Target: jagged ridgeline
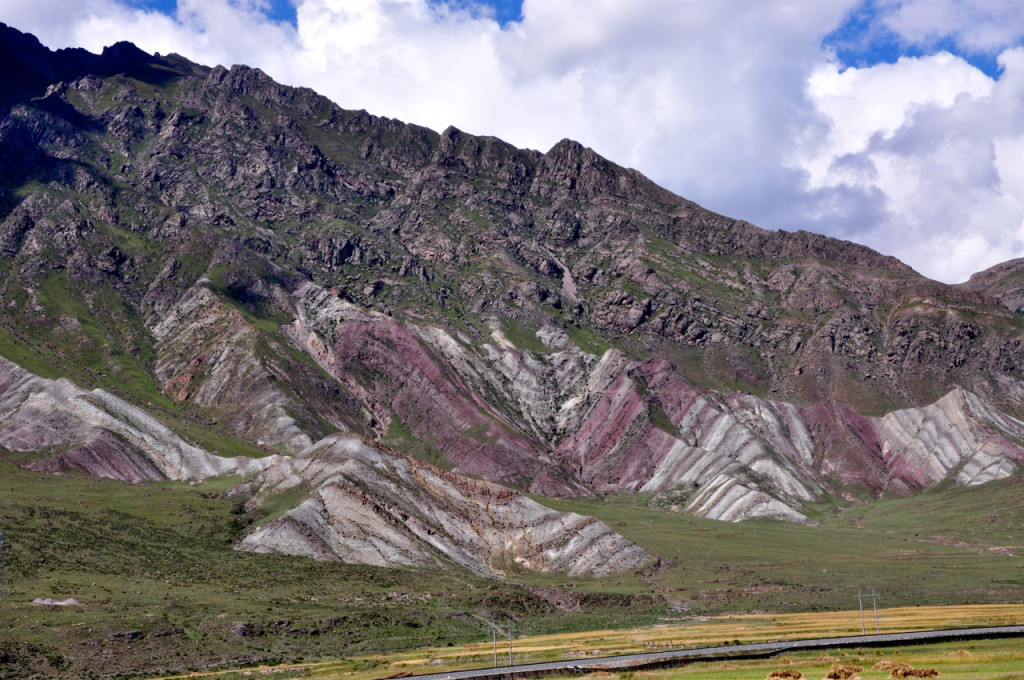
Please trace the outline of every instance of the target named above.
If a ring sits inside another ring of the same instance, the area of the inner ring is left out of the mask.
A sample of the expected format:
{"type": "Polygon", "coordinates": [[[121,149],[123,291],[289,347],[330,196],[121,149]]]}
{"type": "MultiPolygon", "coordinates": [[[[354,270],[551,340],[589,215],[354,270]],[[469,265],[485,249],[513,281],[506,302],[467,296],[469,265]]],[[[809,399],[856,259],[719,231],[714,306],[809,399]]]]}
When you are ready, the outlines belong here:
{"type": "Polygon", "coordinates": [[[0,447],[27,467],[59,474],[78,472],[121,479],[199,479],[222,473],[260,474],[234,492],[251,494],[250,508],[291,498],[287,511],[240,540],[239,547],[377,564],[456,565],[485,576],[520,568],[599,574],[643,565],[650,557],[599,522],[552,512],[491,482],[552,497],[645,493],[665,507],[715,519],[773,518],[807,523],[813,504],[854,502],[946,485],[978,484],[1015,474],[1024,461],[1022,265],[1010,262],[956,287],[927,280],[896,260],[857,245],[803,232],[769,231],[712,213],[566,139],[543,154],[449,128],[442,133],[340,107],[310,90],[279,85],[255,68],[199,66],[179,56],[149,55],[124,42],[95,55],[79,50],[49,51],[31,37],[4,26],[0,32],[0,224],[2,396],[0,447]],[[348,520],[371,505],[361,529],[348,520]]]}

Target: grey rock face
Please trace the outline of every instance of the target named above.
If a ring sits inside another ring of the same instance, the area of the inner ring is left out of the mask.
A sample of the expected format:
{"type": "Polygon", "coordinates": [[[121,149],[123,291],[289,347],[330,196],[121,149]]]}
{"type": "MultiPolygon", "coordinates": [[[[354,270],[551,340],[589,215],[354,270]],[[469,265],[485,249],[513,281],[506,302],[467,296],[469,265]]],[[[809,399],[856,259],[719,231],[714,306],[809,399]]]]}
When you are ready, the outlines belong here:
{"type": "Polygon", "coordinates": [[[357,437],[337,435],[324,439],[298,455],[265,471],[245,490],[255,491],[254,506],[271,495],[303,485],[311,492],[298,506],[250,533],[237,546],[243,550],[289,554],[382,566],[458,566],[489,577],[522,569],[598,576],[642,567],[651,556],[595,519],[550,510],[514,491],[489,483],[465,478],[365,443],[357,437]]]}
{"type": "Polygon", "coordinates": [[[168,428],[141,410],[101,390],[84,391],[65,379],[54,381],[35,376],[6,360],[0,358],[0,447],[14,451],[55,452],[28,465],[31,469],[55,473],[75,470],[99,477],[131,482],[173,480],[182,481],[198,481],[214,476],[233,474],[251,474],[276,463],[278,456],[255,459],[243,457],[221,458],[184,441],[168,428]]]}

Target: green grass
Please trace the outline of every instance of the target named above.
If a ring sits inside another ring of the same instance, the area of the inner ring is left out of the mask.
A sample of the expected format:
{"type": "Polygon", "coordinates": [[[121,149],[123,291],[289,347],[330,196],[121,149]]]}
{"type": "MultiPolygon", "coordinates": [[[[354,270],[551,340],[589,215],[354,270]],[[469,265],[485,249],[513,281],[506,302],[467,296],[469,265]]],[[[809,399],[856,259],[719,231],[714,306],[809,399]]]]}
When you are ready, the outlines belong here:
{"type": "MultiPolygon", "coordinates": [[[[199,485],[165,484],[131,485],[83,478],[63,479],[30,473],[0,462],[0,529],[4,532],[9,598],[0,608],[0,629],[7,631],[0,653],[14,654],[15,663],[0,667],[0,677],[87,677],[94,672],[152,672],[313,660],[436,647],[485,638],[489,632],[476,616],[514,616],[523,635],[616,628],[732,612],[818,611],[827,618],[854,607],[858,588],[881,593],[881,606],[974,602],[1017,602],[1024,598],[1021,566],[1024,481],[1015,478],[973,489],[957,489],[849,508],[826,504],[817,509],[819,528],[760,520],[727,525],[650,507],[647,495],[564,501],[540,499],[550,507],[594,515],[662,559],[646,573],[627,573],[595,579],[523,573],[514,579],[577,599],[582,611],[564,611],[512,581],[484,581],[460,572],[373,568],[233,551],[231,544],[258,515],[245,515],[238,498],[224,496],[234,479],[199,485]],[[53,608],[29,604],[33,598],[79,599],[81,607],[53,608]]],[[[272,519],[302,500],[298,491],[277,498],[265,510],[272,519]]]]}
{"type": "Polygon", "coordinates": [[[536,334],[536,329],[532,328],[529,324],[519,319],[509,317],[502,320],[504,333],[507,339],[511,342],[518,348],[522,350],[529,350],[541,354],[549,354],[552,350],[542,343],[536,334]]]}
{"type": "Polygon", "coordinates": [[[6,327],[0,325],[0,355],[13,361],[32,373],[50,379],[58,379],[64,375],[59,369],[55,368],[45,355],[37,348],[23,341],[23,337],[6,327]]]}
{"type": "MultiPolygon", "coordinates": [[[[516,635],[512,643],[514,664],[538,663],[697,647],[712,647],[784,639],[800,639],[861,633],[856,610],[841,613],[841,619],[815,614],[698,618],[656,626],[524,636],[516,635]]],[[[886,678],[885,663],[900,662],[920,669],[933,668],[953,677],[974,678],[999,678],[1024,656],[1017,640],[985,640],[899,647],[835,649],[813,652],[790,652],[759,660],[726,659],[680,665],[663,670],[621,670],[614,675],[626,680],[640,676],[654,680],[687,677],[757,678],[785,668],[799,671],[810,679],[826,676],[834,664],[857,666],[866,677],[886,678]]],[[[277,675],[331,679],[370,680],[405,673],[443,673],[470,668],[488,668],[494,663],[494,643],[486,638],[469,644],[429,648],[258,670],[277,675]]],[[[882,611],[886,631],[903,631],[988,625],[988,617],[1002,614],[1019,621],[1021,606],[973,606],[965,608],[940,607],[882,611]]],[[[233,680],[248,669],[238,669],[212,675],[216,680],[233,680]]],[[[499,638],[499,663],[507,663],[506,646],[499,638]]]]}
{"type": "Polygon", "coordinates": [[[409,455],[444,469],[451,469],[452,465],[447,460],[443,452],[438,450],[429,442],[415,436],[396,414],[390,420],[387,431],[381,439],[381,443],[404,454],[409,455]]]}
{"type": "Polygon", "coordinates": [[[0,678],[39,676],[88,677],[90,673],[199,669],[231,662],[272,662],[438,644],[481,636],[479,621],[455,614],[513,602],[521,590],[454,573],[383,569],[233,551],[231,546],[242,526],[236,498],[223,496],[228,480],[208,485],[155,484],[133,485],[88,479],[61,479],[30,473],[0,462],[0,528],[3,532],[9,597],[0,606],[0,653],[13,654],[13,664],[0,664],[0,678]],[[77,599],[80,607],[42,607],[30,604],[34,598],[77,599]],[[260,634],[245,638],[234,631],[238,623],[250,623],[260,634]]]}
{"type": "Polygon", "coordinates": [[[87,287],[72,281],[65,271],[55,271],[41,277],[36,295],[45,312],[41,315],[5,310],[0,319],[4,328],[0,329],[0,353],[43,377],[69,377],[84,388],[101,387],[116,395],[163,408],[173,408],[172,404],[159,390],[147,367],[152,361],[151,341],[136,313],[128,308],[123,298],[105,284],[87,287]]]}
{"type": "MultiPolygon", "coordinates": [[[[265,524],[278,518],[295,508],[303,501],[310,496],[311,490],[307,484],[299,484],[285,491],[271,495],[260,505],[260,509],[263,514],[258,520],[258,524],[265,524]]],[[[232,509],[232,513],[241,514],[241,508],[237,505],[232,509]]]]}
{"type": "MultiPolygon", "coordinates": [[[[849,607],[857,590],[875,588],[885,606],[1018,601],[1024,592],[1024,530],[1024,482],[1019,477],[977,488],[931,493],[912,499],[892,499],[844,510],[837,505],[818,508],[821,526],[809,527],[764,519],[727,524],[649,508],[642,497],[610,497],[605,500],[543,501],[551,507],[593,515],[669,563],[667,568],[648,581],[687,614],[761,610],[775,611],[832,610],[849,607]]],[[[633,580],[621,576],[601,580],[602,587],[629,588],[633,580]]]]}
{"type": "Polygon", "coordinates": [[[574,343],[586,352],[598,356],[602,356],[611,346],[597,335],[592,329],[573,325],[567,325],[564,329],[574,343]]]}
{"type": "Polygon", "coordinates": [[[660,402],[651,402],[648,408],[648,416],[652,424],[663,431],[675,437],[682,437],[679,429],[673,424],[661,405],[660,402]]]}

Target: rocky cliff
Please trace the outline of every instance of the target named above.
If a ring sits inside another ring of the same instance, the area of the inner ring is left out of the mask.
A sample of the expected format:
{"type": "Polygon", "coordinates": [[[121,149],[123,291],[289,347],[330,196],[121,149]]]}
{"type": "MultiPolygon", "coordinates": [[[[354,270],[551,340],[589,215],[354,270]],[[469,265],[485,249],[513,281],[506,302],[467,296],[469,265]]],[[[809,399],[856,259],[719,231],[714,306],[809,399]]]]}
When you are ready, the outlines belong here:
{"type": "MultiPolygon", "coordinates": [[[[807,523],[809,503],[867,501],[884,494],[909,494],[941,483],[974,484],[1017,473],[1024,456],[1023,329],[1013,262],[955,288],[924,279],[903,264],[861,246],[803,232],[769,231],[707,211],[567,139],[543,154],[449,128],[442,133],[340,107],[309,90],[283,87],[256,69],[199,66],[177,55],[153,56],[122,43],[100,54],[47,50],[30,37],[0,26],[0,107],[0,352],[9,360],[111,395],[190,429],[229,437],[244,450],[290,456],[252,488],[259,498],[277,488],[310,488],[310,498],[252,535],[245,546],[337,558],[461,564],[478,572],[496,571],[507,531],[519,532],[512,562],[572,571],[543,527],[554,521],[518,500],[501,512],[537,517],[535,529],[510,525],[465,554],[429,539],[441,520],[421,517],[416,529],[382,518],[357,550],[355,528],[339,520],[361,492],[377,509],[405,507],[376,496],[384,479],[437,478],[419,492],[423,512],[436,512],[445,473],[460,474],[458,512],[472,513],[496,488],[467,481],[467,476],[551,496],[647,492],[667,508],[730,521],[759,516],[807,523]],[[424,469],[401,457],[379,463],[390,470],[371,484],[369,459],[384,453],[353,444],[364,439],[437,465],[424,469]],[[322,489],[310,476],[319,464],[335,481],[322,489]]],[[[599,539],[592,525],[559,518],[567,532],[599,539]]],[[[52,411],[72,413],[77,401],[65,398],[52,411]]],[[[57,443],[39,440],[34,451],[56,451],[57,443]]]]}

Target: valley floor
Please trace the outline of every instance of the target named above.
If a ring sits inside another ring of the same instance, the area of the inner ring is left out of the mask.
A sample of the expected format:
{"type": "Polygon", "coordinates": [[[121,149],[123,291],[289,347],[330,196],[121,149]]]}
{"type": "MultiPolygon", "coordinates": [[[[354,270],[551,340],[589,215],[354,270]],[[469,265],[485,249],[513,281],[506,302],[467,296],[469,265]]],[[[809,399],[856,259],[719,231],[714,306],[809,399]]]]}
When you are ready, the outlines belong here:
{"type": "Polygon", "coordinates": [[[477,658],[492,654],[490,622],[513,622],[517,660],[565,653],[565,644],[583,644],[582,653],[629,651],[777,635],[780,626],[793,635],[859,632],[856,593],[878,592],[882,629],[1021,622],[1021,608],[977,608],[973,605],[1024,602],[1024,482],[1015,478],[977,488],[934,491],[913,499],[886,499],[864,506],[822,505],[814,528],[767,520],[732,524],[692,518],[658,507],[645,497],[614,497],[584,501],[539,500],[553,508],[595,515],[661,559],[644,570],[595,580],[517,572],[499,580],[478,578],[462,572],[374,568],[234,551],[232,545],[251,523],[261,522],[224,493],[235,480],[220,480],[202,485],[156,484],[133,485],[82,478],[53,478],[0,462],[0,529],[4,536],[7,599],[0,604],[0,678],[143,676],[289,664],[304,666],[344,657],[342,672],[384,674],[435,670],[462,645],[478,644],[477,658]],[[32,604],[36,598],[78,601],[70,607],[32,604]],[[528,636],[539,649],[530,652],[520,637],[528,636]],[[938,611],[927,605],[957,605],[938,611]]]}

